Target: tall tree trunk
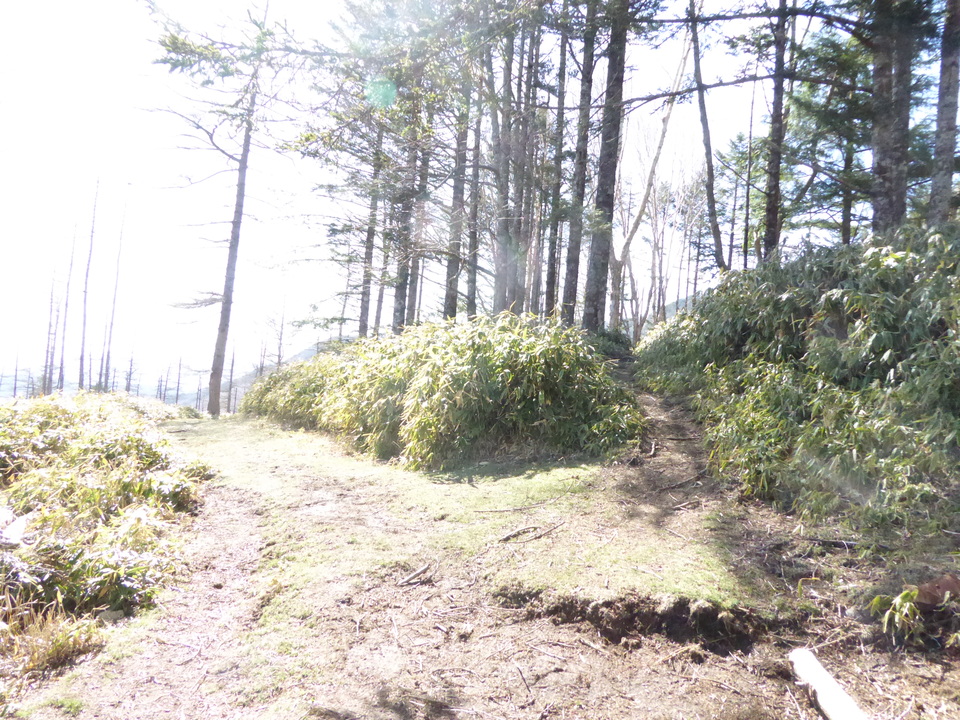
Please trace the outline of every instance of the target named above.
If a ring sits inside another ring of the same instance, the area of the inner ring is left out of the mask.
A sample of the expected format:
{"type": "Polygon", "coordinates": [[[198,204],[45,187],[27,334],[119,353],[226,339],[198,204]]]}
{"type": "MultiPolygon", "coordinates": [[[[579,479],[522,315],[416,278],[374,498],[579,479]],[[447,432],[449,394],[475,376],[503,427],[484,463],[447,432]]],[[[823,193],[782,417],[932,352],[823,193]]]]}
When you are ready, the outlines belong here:
{"type": "Polygon", "coordinates": [[[54,312],[55,278],[51,280],[46,349],[45,347],[43,374],[41,386],[41,393],[45,395],[52,392],[52,388],[53,366],[55,353],[56,335],[56,328],[59,324],[59,312],[57,312],[57,321],[55,326],[54,321],[54,312]]]}
{"type": "MultiPolygon", "coordinates": [[[[424,232],[430,160],[430,154],[426,148],[421,148],[417,182],[413,207],[415,211],[416,227],[411,244],[410,276],[406,309],[405,325],[412,325],[417,321],[419,310],[420,291],[422,274],[422,244],[421,239],[424,232]]],[[[432,115],[428,113],[430,117],[428,124],[432,121],[432,115]]]]}
{"type": "MultiPolygon", "coordinates": [[[[178,361],[178,369],[174,404],[179,405],[179,399],[181,383],[182,367],[182,357],[178,361]]],[[[228,412],[230,412],[229,404],[230,400],[230,396],[229,393],[232,389],[233,363],[231,364],[230,383],[228,393],[228,412]]]]}
{"type": "Polygon", "coordinates": [[[120,272],[120,265],[122,253],[123,234],[123,230],[125,222],[122,222],[118,246],[115,268],[115,280],[112,299],[110,320],[108,328],[106,343],[106,355],[104,376],[107,390],[109,390],[109,381],[111,369],[112,339],[115,322],[120,272]]]}
{"type": "Polygon", "coordinates": [[[701,54],[698,30],[696,0],[690,0],[688,11],[693,49],[694,73],[705,156],[706,174],[706,187],[708,218],[710,229],[714,244],[714,257],[718,268],[723,272],[728,270],[724,258],[722,237],[718,219],[715,192],[715,176],[712,145],[708,117],[705,100],[705,90],[703,82],[701,67],[701,54]]]}
{"type": "Polygon", "coordinates": [[[384,238],[383,247],[383,256],[378,288],[374,322],[374,335],[379,338],[385,291],[388,282],[388,278],[390,263],[390,250],[394,241],[393,236],[393,230],[395,221],[396,207],[394,203],[391,209],[389,220],[386,225],[388,231],[384,238]]]}
{"type": "Polygon", "coordinates": [[[477,268],[479,249],[479,220],[481,139],[482,127],[482,111],[478,102],[477,115],[474,127],[474,141],[472,157],[470,204],[468,234],[467,271],[467,288],[466,309],[468,318],[474,318],[477,313],[477,268]]]}
{"type": "Polygon", "coordinates": [[[450,234],[448,249],[443,316],[447,318],[456,318],[459,297],[458,284],[461,267],[462,241],[464,223],[467,146],[470,123],[469,115],[472,97],[471,85],[465,80],[462,87],[462,105],[457,117],[457,131],[455,145],[450,234]]]}
{"type": "Polygon", "coordinates": [[[950,219],[950,206],[953,193],[953,179],[956,145],[958,103],[958,90],[960,86],[960,0],[947,0],[941,47],[941,62],[934,155],[934,165],[928,214],[928,224],[933,227],[943,224],[950,219]]]}
{"type": "Polygon", "coordinates": [[[597,29],[598,0],[587,0],[586,20],[584,35],[578,113],[577,138],[572,185],[573,194],[570,212],[570,226],[566,262],[561,315],[563,322],[568,325],[573,325],[578,293],[580,259],[583,230],[583,218],[587,168],[593,77],[595,66],[594,58],[597,29]]]}
{"type": "Polygon", "coordinates": [[[511,283],[510,272],[510,256],[515,240],[512,236],[512,225],[510,217],[510,159],[512,155],[511,138],[513,124],[512,113],[513,96],[512,71],[515,39],[512,33],[508,33],[504,41],[503,75],[502,92],[497,92],[492,62],[492,51],[488,48],[485,58],[489,100],[491,104],[490,113],[495,172],[496,194],[496,245],[494,253],[495,267],[493,309],[495,313],[508,309],[508,290],[511,283]]]}
{"type": "Polygon", "coordinates": [[[76,231],[74,231],[71,247],[71,252],[68,267],[68,272],[64,297],[64,304],[62,326],[60,355],[58,379],[57,386],[58,390],[63,391],[65,384],[65,355],[68,320],[68,315],[70,295],[70,289],[74,262],[76,241],[76,231]]]}
{"type": "Polygon", "coordinates": [[[86,343],[87,309],[89,289],[89,281],[94,245],[95,225],[99,187],[99,180],[98,180],[95,193],[92,218],[89,249],[84,280],[82,311],[81,340],[79,371],[79,379],[78,390],[84,390],[84,379],[86,343]]]}
{"type": "Polygon", "coordinates": [[[384,129],[382,123],[378,128],[373,161],[373,171],[371,183],[370,205],[368,215],[367,229],[364,246],[364,254],[358,326],[358,337],[364,337],[368,336],[368,327],[373,274],[373,262],[377,225],[378,208],[380,196],[380,179],[383,163],[383,145],[384,129]]]}
{"type": "MultiPolygon", "coordinates": [[[[848,182],[844,182],[841,187],[841,244],[849,245],[852,238],[852,214],[854,199],[854,189],[848,182]]],[[[847,140],[844,149],[843,177],[848,179],[853,170],[856,154],[856,149],[852,140],[847,140]]]]}
{"type": "Polygon", "coordinates": [[[909,8],[902,7],[894,0],[876,0],[873,40],[873,127],[872,131],[873,159],[873,230],[881,234],[891,232],[903,224],[906,214],[907,170],[912,73],[912,63],[916,45],[913,18],[909,8]]]}
{"type": "Polygon", "coordinates": [[[208,412],[213,417],[220,417],[221,385],[232,306],[246,186],[246,181],[253,130],[254,116],[257,105],[257,93],[255,89],[250,96],[244,116],[244,129],[242,146],[238,164],[238,175],[234,211],[233,215],[219,322],[209,383],[208,412]]]}
{"type": "Polygon", "coordinates": [[[774,29],[774,84],[769,133],[767,145],[768,156],[766,174],[765,211],[765,227],[763,243],[763,261],[771,260],[776,256],[779,244],[781,205],[781,191],[780,178],[785,130],[784,115],[785,64],[787,44],[787,0],[780,0],[777,20],[774,29]]]}
{"type": "Polygon", "coordinates": [[[585,289],[583,327],[589,332],[596,332],[603,327],[605,311],[609,263],[612,240],[612,230],[619,152],[620,134],[623,111],[622,99],[629,20],[629,0],[614,0],[609,9],[611,16],[611,31],[607,54],[608,65],[605,97],[601,130],[601,142],[597,176],[595,206],[599,225],[592,235],[585,289]]]}
{"type": "Polygon", "coordinates": [[[510,242],[507,247],[506,262],[506,309],[512,312],[522,312],[522,300],[518,295],[518,289],[522,282],[519,277],[521,247],[526,244],[524,221],[524,202],[526,198],[525,167],[526,163],[525,128],[527,120],[524,88],[525,72],[525,60],[528,35],[526,23],[520,33],[517,60],[516,84],[513,95],[519,107],[511,110],[512,122],[511,126],[509,163],[513,179],[512,182],[513,206],[510,212],[510,242]]]}
{"type": "MultiPolygon", "coordinates": [[[[555,128],[552,184],[550,198],[549,229],[544,314],[548,316],[556,315],[557,309],[557,283],[559,267],[559,230],[561,218],[561,195],[563,175],[564,125],[566,85],[566,72],[568,33],[565,27],[561,29],[561,39],[559,51],[560,61],[558,71],[557,110],[555,128]]],[[[563,0],[562,16],[565,23],[568,18],[568,0],[563,0]]]]}
{"type": "MultiPolygon", "coordinates": [[[[756,90],[756,82],[751,89],[750,116],[747,143],[747,163],[745,183],[744,217],[742,246],[743,258],[743,270],[748,269],[749,260],[750,240],[751,204],[753,185],[753,144],[754,114],[756,90]]],[[[756,75],[757,66],[755,65],[754,71],[756,75]]]]}
{"type": "MultiPolygon", "coordinates": [[[[408,153],[408,186],[402,193],[399,205],[399,214],[396,232],[396,254],[397,272],[395,277],[393,319],[392,329],[395,334],[401,333],[407,318],[406,308],[411,269],[413,214],[417,183],[417,164],[418,152],[416,143],[411,143],[408,153]]],[[[414,114],[414,122],[419,121],[414,114]]]]}

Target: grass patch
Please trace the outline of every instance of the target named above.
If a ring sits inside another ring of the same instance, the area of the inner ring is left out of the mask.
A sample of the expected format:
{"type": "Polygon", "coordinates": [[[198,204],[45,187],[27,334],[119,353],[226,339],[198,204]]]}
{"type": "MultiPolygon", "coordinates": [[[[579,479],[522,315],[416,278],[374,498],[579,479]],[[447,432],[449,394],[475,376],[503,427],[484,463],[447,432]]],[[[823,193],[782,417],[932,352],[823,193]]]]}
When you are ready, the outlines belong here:
{"type": "Polygon", "coordinates": [[[81,699],[64,697],[52,700],[48,704],[49,706],[54,707],[61,711],[62,713],[71,717],[78,717],[84,709],[84,705],[81,699]]]}

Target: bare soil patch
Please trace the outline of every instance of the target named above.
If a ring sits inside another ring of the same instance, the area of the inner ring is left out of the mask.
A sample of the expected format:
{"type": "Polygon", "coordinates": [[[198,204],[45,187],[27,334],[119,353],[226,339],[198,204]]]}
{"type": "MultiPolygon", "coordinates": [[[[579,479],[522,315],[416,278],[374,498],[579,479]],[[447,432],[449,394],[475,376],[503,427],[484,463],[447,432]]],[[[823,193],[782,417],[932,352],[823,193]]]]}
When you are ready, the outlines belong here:
{"type": "Polygon", "coordinates": [[[610,465],[518,465],[491,460],[456,474],[425,476],[346,455],[326,438],[239,419],[176,422],[166,428],[184,449],[221,470],[207,489],[203,509],[183,534],[184,572],[155,610],[110,628],[106,650],[56,678],[37,684],[18,712],[30,718],[470,718],[720,718],[724,720],[819,717],[790,675],[785,656],[792,647],[811,646],[837,679],[877,718],[960,718],[960,672],[951,656],[895,651],[856,610],[863,584],[881,580],[886,568],[852,549],[832,546],[818,532],[761,505],[745,504],[706,474],[698,429],[681,408],[644,395],[652,432],[640,448],[610,465]]]}

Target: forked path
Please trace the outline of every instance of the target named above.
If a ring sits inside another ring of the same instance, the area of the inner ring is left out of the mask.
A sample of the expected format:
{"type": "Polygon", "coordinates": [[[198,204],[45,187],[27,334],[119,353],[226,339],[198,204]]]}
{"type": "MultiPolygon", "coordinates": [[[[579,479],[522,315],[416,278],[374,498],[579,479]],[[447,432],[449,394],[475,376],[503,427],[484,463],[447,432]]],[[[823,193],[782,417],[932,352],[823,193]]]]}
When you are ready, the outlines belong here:
{"type": "MultiPolygon", "coordinates": [[[[547,525],[559,504],[577,496],[572,490],[556,502],[475,511],[477,521],[455,523],[424,496],[450,479],[422,477],[346,455],[317,434],[284,431],[254,421],[233,420],[176,422],[165,428],[179,446],[221,472],[205,489],[203,508],[183,533],[183,571],[176,586],[162,592],[157,609],[108,629],[105,650],[28,694],[20,713],[33,718],[187,719],[322,718],[342,719],[491,718],[542,720],[548,718],[752,719],[817,717],[784,676],[783,649],[765,641],[713,653],[692,633],[668,632],[669,606],[643,630],[636,611],[619,604],[560,603],[533,613],[522,591],[497,593],[497,570],[510,564],[520,572],[539,562],[564,571],[546,551],[552,536],[527,544],[497,543],[505,528],[547,525]],[[615,634],[597,618],[612,618],[625,626],[615,634]],[[471,545],[462,537],[491,536],[471,545]]],[[[602,572],[601,550],[651,531],[696,541],[692,507],[714,512],[721,502],[699,478],[694,428],[685,421],[668,421],[669,410],[649,398],[648,412],[665,414],[653,435],[658,447],[646,447],[616,469],[599,470],[587,488],[602,497],[554,532],[553,543],[568,549],[578,573],[602,572]]],[[[500,492],[497,485],[467,480],[446,487],[461,494],[500,492]]],[[[870,681],[884,683],[883,670],[870,681]]]]}

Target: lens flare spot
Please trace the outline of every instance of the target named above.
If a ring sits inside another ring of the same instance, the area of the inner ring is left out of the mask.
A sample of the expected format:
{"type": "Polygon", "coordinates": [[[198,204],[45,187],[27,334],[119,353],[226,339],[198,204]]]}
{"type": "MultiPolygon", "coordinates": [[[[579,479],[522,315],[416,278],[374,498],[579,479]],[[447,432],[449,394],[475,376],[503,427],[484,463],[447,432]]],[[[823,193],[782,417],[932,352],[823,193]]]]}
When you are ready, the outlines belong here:
{"type": "Polygon", "coordinates": [[[365,94],[368,101],[373,105],[379,108],[386,108],[391,106],[396,99],[397,89],[396,85],[388,79],[384,78],[379,78],[369,82],[366,87],[365,94]]]}

